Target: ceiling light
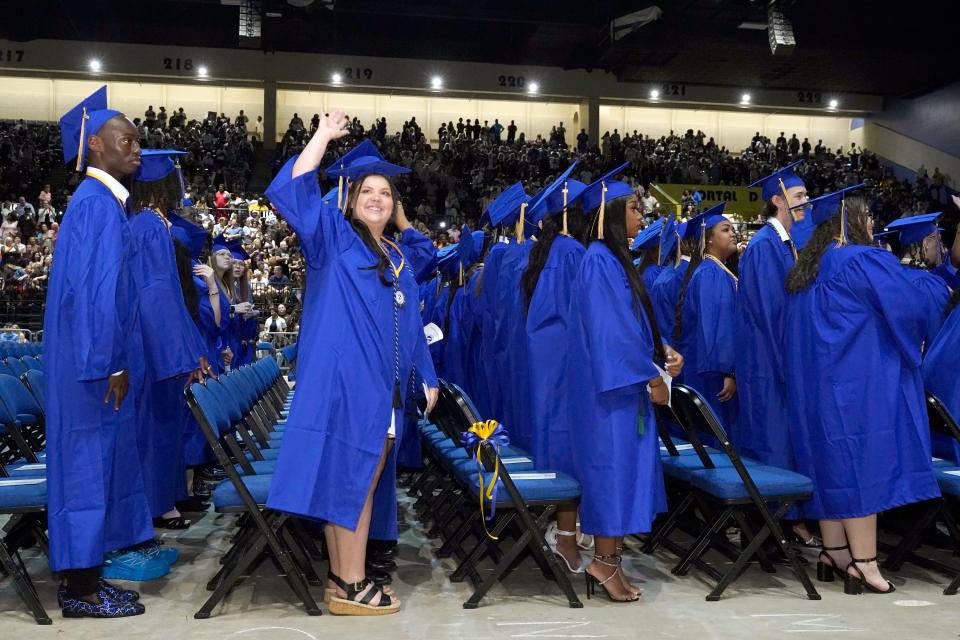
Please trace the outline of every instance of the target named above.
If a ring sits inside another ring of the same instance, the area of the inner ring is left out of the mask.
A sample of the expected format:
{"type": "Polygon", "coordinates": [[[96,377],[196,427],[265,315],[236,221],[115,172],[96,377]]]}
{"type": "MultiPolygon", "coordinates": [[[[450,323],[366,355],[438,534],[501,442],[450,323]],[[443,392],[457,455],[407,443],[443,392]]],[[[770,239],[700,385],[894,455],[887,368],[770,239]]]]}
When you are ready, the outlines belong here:
{"type": "Polygon", "coordinates": [[[91,59],[89,62],[89,69],[94,72],[98,72],[101,70],[102,66],[100,61],[96,59],[91,59]]]}
{"type": "Polygon", "coordinates": [[[197,71],[198,75],[202,77],[206,77],[208,74],[208,68],[202,65],[198,67],[197,71]]]}
{"type": "Polygon", "coordinates": [[[836,99],[831,99],[829,102],[829,108],[832,109],[836,109],[839,105],[839,101],[836,99]]]}
{"type": "Polygon", "coordinates": [[[751,101],[751,95],[748,93],[743,93],[741,97],[741,104],[749,104],[751,101]]]}
{"type": "Polygon", "coordinates": [[[334,84],[338,84],[342,82],[342,77],[340,73],[333,73],[332,76],[332,81],[334,84]]]}
{"type": "Polygon", "coordinates": [[[528,86],[528,92],[534,94],[538,92],[539,90],[539,84],[536,82],[531,82],[528,86]]]}
{"type": "Polygon", "coordinates": [[[650,98],[653,99],[658,99],[660,96],[660,91],[657,89],[652,89],[650,92],[650,98]]]}
{"type": "Polygon", "coordinates": [[[431,87],[434,89],[441,89],[443,84],[443,79],[439,76],[433,76],[431,80],[431,87]]]}

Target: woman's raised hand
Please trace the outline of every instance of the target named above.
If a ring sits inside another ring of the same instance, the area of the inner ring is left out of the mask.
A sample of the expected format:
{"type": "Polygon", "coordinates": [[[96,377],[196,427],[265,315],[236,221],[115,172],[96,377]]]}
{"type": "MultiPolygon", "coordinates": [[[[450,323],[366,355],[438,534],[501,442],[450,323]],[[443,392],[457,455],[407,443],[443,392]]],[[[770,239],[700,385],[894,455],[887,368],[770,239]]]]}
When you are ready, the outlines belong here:
{"type": "Polygon", "coordinates": [[[350,122],[342,110],[336,110],[331,113],[320,118],[318,128],[315,135],[322,136],[329,141],[341,138],[348,134],[347,126],[350,122]]]}

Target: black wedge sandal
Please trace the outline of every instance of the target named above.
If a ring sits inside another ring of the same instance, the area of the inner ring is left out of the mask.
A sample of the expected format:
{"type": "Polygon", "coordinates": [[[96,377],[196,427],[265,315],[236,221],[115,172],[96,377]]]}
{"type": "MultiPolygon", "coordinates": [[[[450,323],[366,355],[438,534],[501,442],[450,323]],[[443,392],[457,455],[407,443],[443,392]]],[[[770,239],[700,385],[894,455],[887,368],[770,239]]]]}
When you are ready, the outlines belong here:
{"type": "Polygon", "coordinates": [[[848,566],[844,578],[844,593],[850,595],[858,595],[862,594],[865,588],[869,593],[882,594],[892,593],[896,590],[894,585],[887,579],[888,590],[879,590],[867,581],[862,571],[857,567],[857,563],[867,563],[877,561],[877,556],[866,559],[859,559],[853,558],[848,566]],[[854,576],[849,574],[849,568],[854,568],[858,575],[854,576]]]}
{"type": "Polygon", "coordinates": [[[817,562],[817,580],[823,582],[833,582],[836,576],[843,580],[845,575],[829,552],[836,550],[849,550],[849,545],[845,545],[840,547],[822,547],[817,562]],[[829,562],[824,561],[826,558],[829,562]]]}
{"type": "Polygon", "coordinates": [[[330,613],[334,615],[355,616],[376,616],[393,614],[400,610],[400,605],[384,592],[382,587],[376,585],[370,580],[365,578],[362,582],[345,584],[346,599],[334,595],[331,599],[329,606],[330,613]],[[375,605],[370,603],[379,594],[379,603],[375,605]],[[369,587],[369,591],[357,601],[358,596],[369,587]]]}

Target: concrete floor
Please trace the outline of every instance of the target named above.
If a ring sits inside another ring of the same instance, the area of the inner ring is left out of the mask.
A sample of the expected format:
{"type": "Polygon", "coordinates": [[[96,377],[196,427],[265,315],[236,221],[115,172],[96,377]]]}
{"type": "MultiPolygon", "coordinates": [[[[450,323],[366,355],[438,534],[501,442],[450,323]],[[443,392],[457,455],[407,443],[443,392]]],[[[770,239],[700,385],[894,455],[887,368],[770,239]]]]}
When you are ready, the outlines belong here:
{"type": "MultiPolygon", "coordinates": [[[[540,638],[748,638],[755,640],[806,634],[829,638],[849,637],[918,638],[957,638],[960,633],[960,596],[942,596],[947,578],[909,565],[892,577],[899,589],[892,595],[845,596],[840,583],[816,584],[823,600],[807,601],[798,582],[784,568],[770,576],[754,566],[727,590],[722,601],[709,603],[703,600],[711,585],[695,572],[681,579],[669,574],[674,558],[665,551],[649,557],[632,550],[625,560],[626,569],[645,588],[641,602],[617,604],[601,599],[585,600],[582,576],[574,576],[574,585],[586,605],[581,609],[569,609],[555,584],[544,581],[535,565],[529,560],[504,583],[495,587],[475,611],[460,608],[472,590],[468,583],[452,584],[447,578],[453,567],[452,560],[437,560],[432,553],[437,543],[424,537],[420,526],[407,515],[403,528],[394,588],[403,600],[403,610],[396,615],[364,619],[305,615],[280,577],[253,577],[238,587],[209,620],[193,620],[193,614],[206,598],[205,583],[215,573],[221,553],[229,546],[226,537],[231,519],[208,514],[187,532],[163,533],[164,541],[181,549],[181,560],[164,580],[129,585],[140,590],[148,610],[144,616],[111,621],[63,620],[56,605],[55,588],[43,557],[31,557],[26,560],[54,625],[38,626],[26,612],[8,579],[0,584],[0,640],[25,636],[39,640],[50,638],[189,638],[193,640],[301,640],[305,638],[459,639],[540,638]]],[[[313,590],[319,602],[323,595],[319,588],[313,590]]],[[[273,566],[265,563],[262,570],[266,574],[273,566]]]]}

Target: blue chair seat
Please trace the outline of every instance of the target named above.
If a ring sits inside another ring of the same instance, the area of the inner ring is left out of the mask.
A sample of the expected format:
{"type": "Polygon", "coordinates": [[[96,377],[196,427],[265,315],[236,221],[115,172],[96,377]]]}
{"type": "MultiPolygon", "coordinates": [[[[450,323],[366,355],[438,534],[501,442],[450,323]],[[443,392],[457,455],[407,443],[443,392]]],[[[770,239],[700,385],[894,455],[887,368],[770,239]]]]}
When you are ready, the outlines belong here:
{"type": "MultiPolygon", "coordinates": [[[[698,455],[684,455],[682,454],[678,456],[661,455],[661,460],[664,474],[674,479],[686,482],[690,480],[691,473],[695,471],[703,470],[703,464],[698,455]]],[[[724,454],[719,452],[714,453],[710,452],[708,455],[715,466],[719,468],[730,467],[732,463],[728,457],[724,454]]],[[[748,467],[752,464],[749,461],[745,461],[748,467]]]]}
{"type": "MultiPolygon", "coordinates": [[[[219,511],[242,508],[244,507],[239,494],[233,485],[229,480],[224,480],[213,490],[212,497],[215,510],[219,511]]],[[[267,475],[242,476],[244,484],[258,505],[265,505],[272,480],[272,473],[267,475]]]]}
{"type": "MultiPolygon", "coordinates": [[[[751,465],[748,470],[761,495],[767,499],[785,496],[796,496],[809,495],[813,489],[813,483],[808,477],[791,471],[766,465],[751,465]]],[[[701,469],[690,473],[690,483],[698,489],[721,500],[734,501],[749,501],[749,495],[736,469],[729,466],[715,469],[701,469]]]]}
{"type": "Polygon", "coordinates": [[[45,477],[46,473],[46,464],[41,462],[42,463],[19,463],[6,467],[11,476],[24,477],[45,477]]]}
{"type": "MultiPolygon", "coordinates": [[[[278,447],[267,449],[262,449],[261,451],[262,455],[265,460],[271,460],[276,461],[279,455],[280,448],[278,447]]],[[[252,460],[252,456],[248,451],[247,458],[252,460]]]]}
{"type": "Polygon", "coordinates": [[[954,465],[943,467],[935,467],[936,477],[942,493],[946,495],[955,496],[960,496],[960,475],[953,475],[946,472],[951,471],[960,473],[960,468],[954,465]]]}
{"type": "MultiPolygon", "coordinates": [[[[514,482],[524,501],[529,502],[537,501],[548,502],[554,501],[558,502],[576,500],[581,494],[580,484],[573,478],[561,472],[544,472],[548,473],[555,473],[556,477],[549,479],[530,479],[514,478],[514,482]]],[[[474,472],[465,474],[463,481],[471,488],[475,498],[479,493],[478,474],[474,472]]],[[[497,484],[497,505],[509,505],[511,501],[501,479],[497,484]]],[[[485,472],[484,477],[485,484],[490,482],[493,473],[485,472]]],[[[511,473],[511,478],[515,474],[511,473]]]]}
{"type": "Polygon", "coordinates": [[[19,478],[0,478],[0,511],[17,508],[32,507],[45,507],[47,500],[47,479],[37,478],[17,477],[19,478]]]}
{"type": "MultiPolygon", "coordinates": [[[[272,474],[276,467],[276,460],[269,460],[265,459],[260,461],[252,460],[250,463],[256,475],[268,474],[272,474]]],[[[235,469],[239,474],[244,475],[244,473],[240,465],[235,465],[235,469]]]]}
{"type": "MultiPolygon", "coordinates": [[[[510,473],[534,470],[534,463],[526,456],[515,457],[501,456],[501,460],[504,464],[510,473]]],[[[453,461],[454,468],[460,473],[464,472],[471,473],[476,473],[478,469],[476,461],[468,455],[466,458],[453,461]]],[[[466,450],[460,449],[462,451],[466,454],[466,450]]]]}

